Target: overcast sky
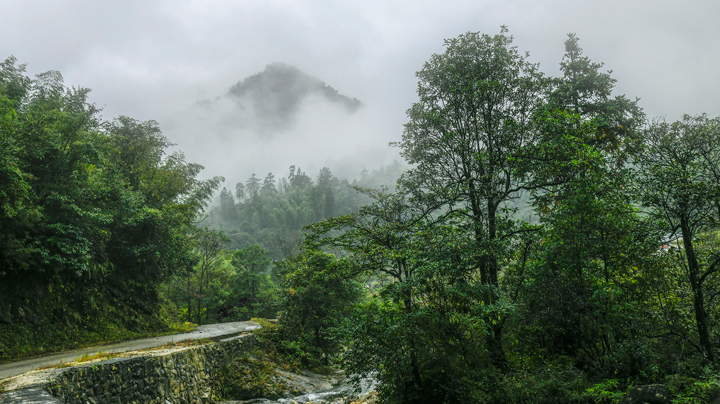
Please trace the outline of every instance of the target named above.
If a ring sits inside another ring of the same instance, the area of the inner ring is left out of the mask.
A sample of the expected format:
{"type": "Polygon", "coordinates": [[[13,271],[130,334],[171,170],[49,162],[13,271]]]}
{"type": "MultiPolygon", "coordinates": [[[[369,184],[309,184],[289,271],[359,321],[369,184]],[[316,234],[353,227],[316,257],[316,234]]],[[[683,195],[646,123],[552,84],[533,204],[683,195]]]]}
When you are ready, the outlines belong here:
{"type": "MultiPolygon", "coordinates": [[[[567,32],[576,32],[586,55],[606,66],[617,80],[617,93],[638,98],[649,117],[664,116],[671,121],[686,113],[720,114],[720,23],[720,1],[603,0],[467,1],[337,1],[303,0],[250,1],[194,0],[141,1],[61,0],[0,0],[0,59],[13,55],[33,74],[49,70],[60,70],[67,84],[92,88],[91,101],[104,108],[103,115],[108,119],[121,114],[144,120],[156,119],[164,129],[172,119],[198,101],[224,95],[233,84],[275,62],[286,62],[326,82],[342,94],[362,100],[369,108],[349,121],[338,118],[333,130],[353,126],[346,138],[352,148],[317,151],[323,156],[307,156],[337,162],[362,143],[365,150],[356,150],[374,163],[387,164],[386,143],[400,138],[407,108],[416,100],[414,74],[431,54],[443,52],[443,40],[471,30],[494,34],[507,24],[518,48],[530,52],[530,60],[540,63],[546,74],[557,74],[567,32]],[[352,143],[358,137],[366,137],[361,143],[352,143]]],[[[207,165],[214,176],[225,168],[208,157],[186,149],[188,157],[207,165]]],[[[172,140],[193,149],[185,134],[165,132],[172,140]]],[[[245,172],[254,161],[246,155],[247,164],[233,168],[245,172]]],[[[262,146],[245,141],[246,152],[262,146]]],[[[304,130],[318,130],[317,125],[307,121],[304,130]]],[[[280,153],[278,158],[287,159],[292,155],[280,153]]]]}

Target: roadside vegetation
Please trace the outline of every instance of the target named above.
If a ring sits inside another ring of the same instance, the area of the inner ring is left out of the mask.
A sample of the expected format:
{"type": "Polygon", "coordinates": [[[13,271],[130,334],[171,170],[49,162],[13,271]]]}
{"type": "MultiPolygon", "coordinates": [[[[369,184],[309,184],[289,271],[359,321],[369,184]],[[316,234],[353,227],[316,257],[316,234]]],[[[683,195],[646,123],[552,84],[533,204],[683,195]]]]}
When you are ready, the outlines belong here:
{"type": "Polygon", "coordinates": [[[183,268],[192,267],[197,259],[191,243],[194,225],[222,178],[201,181],[195,178],[203,167],[185,161],[181,153],[167,153],[171,144],[161,133],[155,121],[142,122],[122,116],[108,122],[100,119],[99,110],[88,102],[88,89],[66,88],[59,72],[47,72],[30,79],[24,73],[25,67],[11,57],[0,64],[0,260],[0,362],[88,344],[170,332],[176,316],[163,317],[157,287],[183,268]]]}
{"type": "Polygon", "coordinates": [[[584,54],[576,35],[568,36],[558,77],[547,77],[503,28],[498,35],[468,33],[446,41],[444,53],[432,55],[418,73],[418,101],[410,107],[399,150],[406,163],[362,173],[359,181],[340,180],[324,167],[315,179],[292,165],[286,178],[252,176],[233,190],[221,189],[216,207],[205,209],[222,179],[196,180],[201,167],[185,162],[181,154],[165,154],[169,144],[154,122],[140,122],[124,117],[101,123],[84,90],[63,88],[59,74],[51,72],[30,80],[12,57],[0,65],[0,265],[0,361],[84,342],[169,332],[170,325],[276,318],[276,322],[261,320],[257,352],[232,364],[224,377],[237,398],[286,389],[273,376],[276,369],[311,369],[322,374],[339,367],[358,382],[367,376],[376,379],[382,403],[615,403],[635,386],[663,384],[677,403],[710,402],[720,396],[720,281],[720,119],[699,113],[671,123],[646,117],[637,100],[614,94],[615,78],[584,54]]]}

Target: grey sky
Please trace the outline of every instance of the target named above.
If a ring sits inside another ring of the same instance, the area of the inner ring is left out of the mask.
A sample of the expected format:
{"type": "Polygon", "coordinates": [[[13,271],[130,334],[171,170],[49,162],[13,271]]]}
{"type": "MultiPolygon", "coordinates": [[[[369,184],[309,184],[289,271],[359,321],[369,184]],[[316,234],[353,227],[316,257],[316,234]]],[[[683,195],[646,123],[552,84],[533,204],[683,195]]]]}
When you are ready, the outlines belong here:
{"type": "MultiPolygon", "coordinates": [[[[684,113],[720,114],[720,83],[716,70],[720,63],[720,1],[583,0],[511,1],[332,1],[310,0],[239,1],[181,0],[153,1],[49,0],[0,0],[0,59],[14,54],[33,74],[48,70],[60,70],[67,84],[92,88],[91,100],[103,108],[107,119],[122,114],[139,119],[157,119],[162,126],[200,99],[212,99],[227,92],[231,85],[276,61],[288,63],[324,81],[344,95],[358,98],[368,106],[368,112],[352,119],[336,118],[334,131],[352,124],[348,136],[366,136],[361,155],[378,157],[371,144],[384,150],[388,141],[399,139],[407,108],[416,98],[414,73],[432,53],[443,52],[442,40],[471,30],[495,34],[503,24],[508,26],[518,48],[527,51],[547,74],[556,74],[567,32],[576,32],[587,55],[614,71],[618,93],[640,98],[647,115],[676,119],[684,113]]],[[[223,174],[223,166],[187,149],[188,159],[208,165],[212,175],[223,174]]],[[[341,161],[351,147],[338,151],[324,150],[322,159],[341,161]]],[[[182,148],[188,134],[165,133],[182,148]]],[[[234,171],[248,170],[251,160],[234,171]]],[[[255,149],[255,144],[245,143],[245,149],[255,149]]]]}

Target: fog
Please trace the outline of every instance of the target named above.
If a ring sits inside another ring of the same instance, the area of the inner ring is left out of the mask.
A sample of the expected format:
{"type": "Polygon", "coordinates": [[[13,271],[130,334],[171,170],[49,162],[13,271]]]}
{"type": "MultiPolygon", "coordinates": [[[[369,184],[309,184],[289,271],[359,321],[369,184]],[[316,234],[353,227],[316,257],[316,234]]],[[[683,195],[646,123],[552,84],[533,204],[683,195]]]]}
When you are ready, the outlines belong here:
{"type": "Polygon", "coordinates": [[[443,52],[443,40],[471,30],[494,34],[507,24],[519,49],[529,51],[531,60],[539,63],[546,74],[557,74],[567,32],[576,32],[587,56],[604,64],[618,81],[616,93],[638,98],[647,115],[677,119],[684,113],[720,114],[720,85],[715,71],[720,62],[720,25],[715,21],[720,12],[720,3],[708,1],[581,0],[395,1],[334,2],[319,0],[222,1],[174,0],[112,2],[84,0],[5,0],[0,3],[0,59],[14,54],[34,74],[49,70],[62,71],[68,85],[92,88],[91,100],[101,107],[107,119],[123,114],[140,120],[156,119],[167,136],[193,161],[207,166],[203,176],[224,175],[231,184],[253,173],[263,177],[269,170],[281,177],[292,163],[313,174],[327,164],[335,173],[349,176],[360,168],[392,163],[398,153],[386,143],[400,139],[406,110],[416,98],[414,74],[433,53],[443,52]],[[287,109],[258,110],[250,99],[242,100],[227,97],[231,87],[276,62],[285,63],[332,87],[341,95],[357,99],[364,105],[354,111],[318,93],[306,93],[287,109]]]}
{"type": "Polygon", "coordinates": [[[364,105],[361,101],[341,94],[320,80],[310,76],[287,64],[273,63],[261,72],[238,82],[223,95],[211,100],[203,100],[166,120],[165,134],[180,145],[189,161],[201,161],[207,172],[225,176],[229,184],[244,180],[253,173],[263,178],[269,171],[278,176],[285,176],[291,164],[314,176],[321,167],[330,167],[337,177],[356,178],[363,167],[374,168],[386,165],[399,158],[396,150],[387,147],[388,140],[397,137],[376,118],[380,115],[376,105],[364,105]]]}

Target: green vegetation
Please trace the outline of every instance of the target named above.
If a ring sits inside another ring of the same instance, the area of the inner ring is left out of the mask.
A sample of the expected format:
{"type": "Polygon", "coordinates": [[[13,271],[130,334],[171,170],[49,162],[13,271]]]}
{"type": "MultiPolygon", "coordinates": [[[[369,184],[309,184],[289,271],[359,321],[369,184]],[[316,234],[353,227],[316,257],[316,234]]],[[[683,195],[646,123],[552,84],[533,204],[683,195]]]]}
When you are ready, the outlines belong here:
{"type": "Polygon", "coordinates": [[[220,383],[223,387],[223,397],[228,399],[239,400],[247,400],[262,397],[270,399],[276,399],[282,397],[282,391],[288,388],[280,381],[276,381],[275,365],[269,362],[262,361],[245,356],[247,357],[235,359],[221,372],[220,383]]]}
{"type": "Polygon", "coordinates": [[[321,168],[315,181],[305,172],[291,165],[287,178],[276,178],[271,172],[262,180],[253,174],[245,183],[236,184],[234,195],[224,187],[219,196],[219,205],[210,210],[208,219],[204,222],[211,228],[224,231],[231,237],[230,247],[234,250],[257,244],[268,250],[272,258],[278,260],[283,259],[297,252],[296,248],[303,238],[302,228],[314,222],[353,212],[371,201],[366,196],[355,191],[352,187],[377,187],[394,184],[402,172],[402,166],[397,161],[391,165],[373,171],[363,170],[360,174],[360,178],[352,181],[336,178],[328,167],[321,168]]]}
{"type": "Polygon", "coordinates": [[[294,372],[311,367],[314,372],[322,374],[328,373],[331,369],[325,366],[315,367],[309,366],[304,361],[313,357],[313,353],[303,351],[302,348],[311,346],[294,342],[298,332],[287,327],[281,328],[276,322],[258,318],[251,319],[257,322],[263,327],[255,332],[256,343],[252,353],[248,353],[240,358],[236,358],[223,369],[220,375],[220,382],[223,387],[225,399],[242,400],[257,398],[266,398],[273,399],[302,394],[297,388],[307,389],[306,387],[298,386],[291,373],[282,374],[281,372],[294,372]]]}
{"type": "MultiPolygon", "coordinates": [[[[320,296],[311,296],[316,293],[340,293],[340,298],[349,298],[345,292],[323,290],[324,282],[334,282],[334,278],[326,279],[319,272],[311,274],[315,267],[302,262],[306,258],[320,263],[316,252],[308,256],[299,256],[298,246],[303,239],[303,227],[316,221],[351,212],[370,202],[371,198],[361,191],[361,185],[379,186],[392,183],[400,176],[401,168],[399,162],[380,169],[360,172],[360,179],[351,181],[337,179],[328,168],[321,169],[316,182],[301,170],[291,167],[289,176],[276,182],[273,174],[268,174],[262,184],[254,174],[245,184],[237,184],[235,197],[224,187],[219,195],[219,204],[211,209],[201,224],[206,227],[195,229],[189,234],[189,243],[197,259],[196,264],[182,269],[166,280],[160,287],[162,297],[179,319],[200,324],[211,322],[244,321],[254,317],[275,318],[280,311],[299,310],[300,324],[294,324],[284,328],[283,335],[291,339],[303,334],[293,334],[294,326],[317,328],[319,323],[325,323],[324,327],[333,322],[322,309],[308,309],[313,304],[324,304],[320,296]],[[299,307],[296,302],[299,298],[308,300],[299,307]],[[296,289],[301,292],[294,295],[288,291],[296,289]]],[[[329,336],[315,336],[314,343],[302,344],[306,349],[318,349],[329,354],[320,362],[329,364],[330,351],[336,350],[337,342],[328,343],[321,349],[312,345],[329,336]]],[[[321,366],[305,356],[304,366],[321,366]]],[[[338,309],[330,304],[329,311],[338,309]]]]}
{"type": "MultiPolygon", "coordinates": [[[[309,267],[294,266],[308,276],[319,270],[349,283],[362,282],[369,288],[351,307],[336,313],[320,335],[332,335],[342,348],[334,353],[348,374],[377,378],[382,399],[390,403],[613,403],[636,385],[662,383],[669,386],[677,402],[708,402],[717,397],[718,297],[720,202],[720,120],[701,115],[670,124],[658,121],[644,127],[645,118],[636,101],[612,94],[614,79],[583,54],[574,34],[568,38],[559,78],[546,78],[513,44],[505,29],[495,37],[472,32],[447,41],[445,53],[433,56],[419,73],[418,102],[410,108],[402,141],[397,144],[411,168],[403,174],[394,190],[363,190],[373,202],[348,214],[311,224],[301,250],[304,257],[335,255],[336,265],[308,261],[309,267]],[[535,213],[536,221],[516,212],[524,200],[535,213]]],[[[325,340],[299,335],[293,339],[317,360],[325,340]]],[[[327,297],[329,301],[306,303],[307,308],[330,307],[334,299],[329,286],[314,280],[315,296],[327,297]]],[[[299,322],[303,315],[286,300],[278,328],[299,322]]]]}
{"type": "Polygon", "coordinates": [[[0,229],[0,361],[83,344],[169,332],[168,319],[161,318],[157,286],[183,268],[192,267],[197,258],[193,253],[188,236],[196,219],[222,178],[200,181],[195,178],[203,167],[185,162],[182,153],[165,154],[170,142],[161,134],[156,121],[140,122],[127,117],[120,117],[110,122],[101,121],[96,107],[87,102],[88,89],[66,88],[58,71],[43,73],[32,79],[24,76],[24,67],[10,57],[0,65],[0,229]]]}
{"type": "Polygon", "coordinates": [[[284,290],[282,302],[282,313],[278,329],[281,343],[279,349],[284,355],[299,363],[302,367],[316,369],[331,365],[331,360],[342,348],[339,340],[333,332],[347,316],[351,307],[362,295],[362,286],[350,276],[351,263],[347,259],[337,258],[332,254],[310,249],[295,257],[287,259],[282,263],[281,272],[284,276],[282,283],[284,290]]]}
{"type": "Polygon", "coordinates": [[[153,122],[138,122],[126,117],[101,123],[93,106],[86,103],[87,90],[65,89],[55,72],[28,79],[12,58],[0,70],[0,225],[0,290],[5,298],[0,303],[0,360],[53,346],[167,330],[167,321],[213,322],[277,316],[278,322],[261,320],[256,358],[237,359],[223,377],[229,395],[242,398],[284,390],[274,377],[276,366],[326,371],[337,364],[356,380],[375,377],[382,401],[389,403],[615,403],[636,385],[664,383],[677,403],[709,402],[720,395],[717,349],[720,345],[720,118],[688,115],[678,122],[647,121],[637,102],[613,94],[615,80],[582,53],[577,36],[568,36],[558,78],[547,77],[516,48],[504,27],[497,36],[469,33],[446,41],[445,53],[433,55],[418,74],[418,100],[411,108],[399,148],[409,167],[401,176],[399,163],[352,182],[338,179],[325,167],[315,181],[294,166],[286,178],[252,176],[232,193],[224,188],[201,229],[193,225],[219,180],[196,181],[199,166],[186,163],[180,154],[164,155],[169,144],[153,122]]]}
{"type": "Polygon", "coordinates": [[[193,238],[194,242],[201,241],[195,246],[199,249],[201,258],[196,266],[187,268],[184,272],[172,277],[160,287],[161,295],[167,300],[167,306],[172,307],[178,318],[203,324],[217,322],[244,321],[256,316],[275,318],[279,309],[279,288],[271,273],[272,263],[268,252],[259,245],[254,245],[232,252],[226,250],[228,239],[224,234],[214,230],[198,229],[196,233],[203,236],[199,239],[193,238]]]}

